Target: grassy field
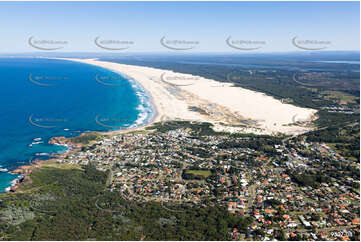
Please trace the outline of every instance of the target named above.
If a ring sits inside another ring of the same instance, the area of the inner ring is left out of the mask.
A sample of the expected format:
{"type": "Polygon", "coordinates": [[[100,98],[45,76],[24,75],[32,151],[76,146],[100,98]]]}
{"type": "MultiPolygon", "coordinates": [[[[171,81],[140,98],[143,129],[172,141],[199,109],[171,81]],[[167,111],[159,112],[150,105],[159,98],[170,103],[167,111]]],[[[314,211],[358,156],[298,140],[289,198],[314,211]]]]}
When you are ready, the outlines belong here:
{"type": "Polygon", "coordinates": [[[89,144],[92,141],[97,141],[104,137],[105,136],[100,133],[96,132],[92,132],[92,133],[85,134],[71,138],[72,142],[77,143],[85,144],[89,144]]]}
{"type": "Polygon", "coordinates": [[[41,165],[41,167],[46,168],[51,168],[68,169],[81,169],[81,166],[77,164],[57,163],[59,162],[53,161],[47,161],[47,162],[41,165]]]}
{"type": "Polygon", "coordinates": [[[203,176],[205,178],[209,177],[212,174],[211,171],[207,170],[188,170],[187,173],[191,173],[190,174],[203,176]]]}

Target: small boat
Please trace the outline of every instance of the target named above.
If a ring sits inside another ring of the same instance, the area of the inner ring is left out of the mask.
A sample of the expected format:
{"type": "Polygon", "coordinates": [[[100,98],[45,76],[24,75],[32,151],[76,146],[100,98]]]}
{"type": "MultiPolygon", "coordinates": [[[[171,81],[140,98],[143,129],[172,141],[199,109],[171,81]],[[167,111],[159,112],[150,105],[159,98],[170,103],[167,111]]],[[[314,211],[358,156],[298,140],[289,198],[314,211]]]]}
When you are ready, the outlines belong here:
{"type": "Polygon", "coordinates": [[[42,138],[34,138],[34,141],[38,141],[42,140],[42,138]]]}
{"type": "Polygon", "coordinates": [[[6,168],[0,168],[0,172],[8,172],[8,169],[6,168]]]}
{"type": "Polygon", "coordinates": [[[38,142],[33,142],[30,144],[28,145],[31,147],[34,145],[44,143],[43,141],[36,141],[38,142]]]}
{"type": "Polygon", "coordinates": [[[37,156],[48,156],[50,154],[48,153],[36,153],[37,156]]]}

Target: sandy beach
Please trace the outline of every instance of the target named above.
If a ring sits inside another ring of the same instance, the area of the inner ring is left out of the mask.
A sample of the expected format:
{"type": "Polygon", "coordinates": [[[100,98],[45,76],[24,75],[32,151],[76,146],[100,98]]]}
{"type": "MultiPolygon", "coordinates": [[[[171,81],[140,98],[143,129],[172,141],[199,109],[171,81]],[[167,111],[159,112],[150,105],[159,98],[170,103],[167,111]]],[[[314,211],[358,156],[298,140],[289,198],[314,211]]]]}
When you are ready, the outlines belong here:
{"type": "Polygon", "coordinates": [[[315,116],[316,110],[298,107],[290,104],[286,104],[270,96],[243,88],[235,87],[230,83],[223,83],[197,76],[187,74],[177,73],[172,71],[140,66],[135,66],[101,61],[94,59],[79,59],[61,58],[66,60],[75,61],[98,66],[103,67],[131,78],[138,82],[143,88],[149,92],[152,97],[157,114],[153,122],[172,120],[183,120],[207,122],[213,123],[216,131],[241,132],[264,134],[270,134],[281,133],[291,135],[301,134],[312,129],[309,125],[309,121],[316,118],[315,116]]]}

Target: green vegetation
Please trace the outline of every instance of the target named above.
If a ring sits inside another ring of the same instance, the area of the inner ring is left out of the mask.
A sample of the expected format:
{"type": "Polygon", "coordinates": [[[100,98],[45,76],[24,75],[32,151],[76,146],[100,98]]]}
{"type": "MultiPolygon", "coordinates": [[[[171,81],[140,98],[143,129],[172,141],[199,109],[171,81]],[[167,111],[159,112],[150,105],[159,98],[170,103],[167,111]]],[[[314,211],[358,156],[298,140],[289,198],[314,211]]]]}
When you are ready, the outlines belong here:
{"type": "Polygon", "coordinates": [[[224,135],[228,133],[222,132],[215,132],[212,128],[213,125],[210,123],[205,123],[207,122],[201,123],[197,122],[181,121],[168,121],[166,122],[160,122],[146,128],[148,130],[157,130],[155,131],[164,133],[167,132],[171,130],[175,130],[180,128],[191,129],[194,134],[195,135],[199,136],[208,135],[224,135]]]}
{"type": "Polygon", "coordinates": [[[199,169],[195,170],[184,170],[182,176],[182,178],[190,180],[197,179],[195,180],[200,180],[208,178],[212,173],[210,170],[202,170],[199,169]]]}
{"type": "Polygon", "coordinates": [[[350,104],[354,103],[354,104],[358,102],[359,100],[356,96],[348,94],[344,92],[338,91],[324,91],[319,93],[326,99],[329,100],[333,100],[337,103],[342,104],[346,104],[350,103],[350,104]]]}
{"type": "Polygon", "coordinates": [[[318,187],[320,183],[326,182],[324,183],[326,183],[330,181],[329,177],[325,176],[321,174],[298,174],[291,171],[287,171],[295,182],[301,186],[305,186],[318,187]]]}
{"type": "MultiPolygon", "coordinates": [[[[1,194],[0,218],[1,238],[7,240],[153,240],[230,240],[230,230],[235,227],[244,232],[252,220],[250,219],[230,214],[222,207],[215,205],[218,207],[199,208],[188,205],[175,206],[176,213],[164,208],[162,204],[154,202],[133,202],[122,199],[119,193],[109,191],[105,189],[107,173],[99,171],[92,165],[88,165],[80,169],[60,169],[52,167],[37,169],[30,175],[32,181],[23,186],[22,193],[8,194],[1,194]]],[[[166,206],[172,209],[171,205],[166,206]]]]}
{"type": "Polygon", "coordinates": [[[41,166],[44,168],[52,168],[69,169],[81,169],[81,166],[76,164],[59,163],[56,161],[48,161],[43,165],[41,166]]]}
{"type": "Polygon", "coordinates": [[[355,161],[360,162],[360,128],[359,123],[354,123],[348,125],[342,126],[344,125],[333,126],[307,133],[304,136],[308,142],[322,142],[326,143],[338,153],[342,155],[345,158],[355,161]]]}
{"type": "Polygon", "coordinates": [[[211,136],[224,135],[232,137],[238,137],[238,138],[242,137],[249,138],[253,137],[260,138],[271,139],[269,140],[279,141],[286,136],[278,135],[280,136],[258,135],[250,133],[236,133],[218,132],[213,130],[213,124],[207,122],[203,122],[177,121],[167,121],[165,122],[160,122],[156,123],[151,126],[146,128],[146,130],[154,130],[158,132],[165,133],[169,131],[183,128],[184,129],[190,129],[195,138],[199,138],[202,136],[211,136]]]}
{"type": "Polygon", "coordinates": [[[351,123],[359,123],[360,119],[360,115],[356,113],[354,114],[334,113],[332,113],[322,110],[317,113],[319,117],[315,122],[316,125],[321,128],[330,127],[338,127],[350,124],[351,123]]]}
{"type": "Polygon", "coordinates": [[[206,178],[211,175],[211,171],[207,170],[189,170],[188,173],[196,175],[200,175],[206,178]]]}
{"type": "Polygon", "coordinates": [[[73,138],[71,138],[71,141],[75,143],[88,144],[92,141],[97,141],[101,139],[104,135],[101,135],[103,134],[93,132],[93,133],[84,134],[79,136],[77,136],[73,138]]]}

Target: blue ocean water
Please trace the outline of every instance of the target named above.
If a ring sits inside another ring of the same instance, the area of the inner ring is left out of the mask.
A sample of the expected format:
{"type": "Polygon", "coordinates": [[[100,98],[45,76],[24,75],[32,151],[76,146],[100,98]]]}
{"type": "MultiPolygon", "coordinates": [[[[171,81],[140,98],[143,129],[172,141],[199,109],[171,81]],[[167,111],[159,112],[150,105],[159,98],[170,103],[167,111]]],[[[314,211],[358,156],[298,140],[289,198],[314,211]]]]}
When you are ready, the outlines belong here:
{"type": "Polygon", "coordinates": [[[150,96],[134,81],[120,74],[95,66],[71,61],[40,58],[0,58],[0,126],[0,192],[4,191],[17,176],[7,173],[5,169],[11,170],[21,165],[27,164],[35,159],[47,159],[51,153],[60,153],[66,151],[66,147],[47,144],[50,138],[56,136],[62,136],[69,137],[78,135],[82,132],[95,131],[105,131],[122,129],[141,125],[149,121],[154,114],[150,96]]]}

